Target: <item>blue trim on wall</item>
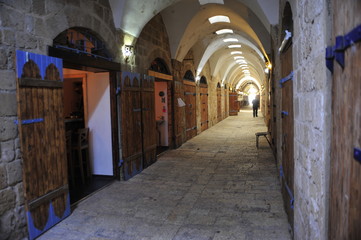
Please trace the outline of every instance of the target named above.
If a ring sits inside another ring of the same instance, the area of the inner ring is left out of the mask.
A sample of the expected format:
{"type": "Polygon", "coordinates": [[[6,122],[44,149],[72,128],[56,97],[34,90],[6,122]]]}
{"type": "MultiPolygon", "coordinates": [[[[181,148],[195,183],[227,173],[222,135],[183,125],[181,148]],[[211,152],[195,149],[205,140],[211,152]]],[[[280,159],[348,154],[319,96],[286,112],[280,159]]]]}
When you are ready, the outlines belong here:
{"type": "Polygon", "coordinates": [[[17,50],[16,52],[17,66],[17,78],[21,78],[21,77],[23,73],[23,68],[26,63],[30,60],[34,61],[37,65],[39,67],[41,78],[43,81],[46,74],[46,69],[50,64],[54,64],[58,70],[60,75],[60,80],[63,81],[63,63],[62,59],[57,58],[38,54],[17,50]]]}
{"type": "Polygon", "coordinates": [[[68,192],[67,195],[66,208],[62,217],[60,218],[56,216],[52,202],[50,202],[48,218],[47,222],[45,226],[42,230],[36,228],[33,221],[30,211],[27,211],[26,216],[27,214],[28,229],[29,235],[29,239],[32,240],[39,236],[41,234],[48,230],[53,226],[61,221],[70,215],[71,211],[70,210],[70,197],[68,192]]]}

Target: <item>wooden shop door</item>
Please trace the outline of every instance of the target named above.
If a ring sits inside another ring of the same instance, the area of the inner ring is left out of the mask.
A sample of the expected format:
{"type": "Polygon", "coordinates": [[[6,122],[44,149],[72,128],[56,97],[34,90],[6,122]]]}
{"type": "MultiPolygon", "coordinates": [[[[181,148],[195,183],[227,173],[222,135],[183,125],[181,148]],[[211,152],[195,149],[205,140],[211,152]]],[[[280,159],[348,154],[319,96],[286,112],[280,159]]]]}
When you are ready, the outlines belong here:
{"type": "Polygon", "coordinates": [[[18,118],[17,122],[20,136],[20,141],[23,163],[23,178],[26,214],[30,240],[35,238],[59,222],[70,214],[70,202],[68,186],[67,159],[66,155],[65,134],[64,118],[63,113],[63,83],[62,60],[60,59],[36,54],[20,51],[16,51],[17,65],[17,86],[18,118]]]}
{"type": "Polygon", "coordinates": [[[208,129],[208,89],[206,85],[204,86],[203,87],[201,83],[200,88],[200,93],[201,111],[201,131],[208,129]]]}
{"type": "Polygon", "coordinates": [[[360,56],[361,52],[361,24],[361,2],[349,0],[336,0],[332,2],[332,9],[334,9],[332,43],[339,47],[336,39],[344,39],[344,50],[333,52],[335,60],[331,59],[327,62],[333,65],[332,104],[332,122],[333,126],[332,131],[330,187],[329,218],[329,239],[361,239],[361,147],[361,67],[360,69],[361,60],[360,56]],[[344,62],[341,61],[344,56],[344,62]],[[340,64],[344,65],[343,69],[340,64]]]}
{"type": "Polygon", "coordinates": [[[156,128],[155,115],[154,92],[154,78],[148,76],[140,77],[140,74],[127,72],[122,72],[121,81],[121,104],[122,122],[122,147],[123,169],[124,179],[127,180],[139,173],[145,168],[149,166],[156,161],[156,128]]]}
{"type": "Polygon", "coordinates": [[[143,143],[142,141],[143,153],[143,164],[144,168],[148,167],[156,161],[157,139],[156,134],[157,134],[156,130],[155,107],[155,100],[154,93],[155,95],[154,84],[154,77],[148,76],[144,76],[141,83],[142,115],[142,137],[143,143]]]}
{"type": "Polygon", "coordinates": [[[239,107],[238,98],[238,94],[236,92],[232,92],[230,93],[229,94],[229,116],[236,116],[238,115],[239,107]]]}
{"type": "Polygon", "coordinates": [[[222,100],[221,102],[222,98],[221,87],[219,87],[221,86],[217,87],[217,122],[223,121],[222,120],[222,104],[221,106],[222,100]]]}
{"type": "Polygon", "coordinates": [[[282,83],[282,104],[281,111],[282,121],[281,119],[282,127],[282,142],[281,146],[282,150],[282,163],[281,167],[283,171],[282,176],[282,191],[286,212],[288,216],[289,222],[293,228],[293,218],[294,214],[293,209],[294,177],[294,125],[293,102],[293,83],[292,79],[286,77],[292,75],[293,66],[292,61],[292,44],[281,54],[282,74],[283,79],[291,79],[282,83]]]}
{"type": "Polygon", "coordinates": [[[177,148],[181,146],[184,143],[185,139],[185,110],[184,93],[184,89],[183,82],[173,80],[173,99],[174,103],[173,105],[174,113],[173,118],[174,116],[174,147],[177,148]]]}
{"type": "Polygon", "coordinates": [[[142,131],[142,114],[140,74],[126,72],[122,72],[121,77],[121,112],[122,120],[121,118],[122,132],[122,149],[123,169],[124,179],[127,180],[139,173],[143,170],[142,131]]]}
{"type": "Polygon", "coordinates": [[[196,89],[195,84],[194,82],[184,81],[184,95],[186,106],[185,105],[186,125],[186,141],[187,141],[197,135],[196,114],[196,89]]]}

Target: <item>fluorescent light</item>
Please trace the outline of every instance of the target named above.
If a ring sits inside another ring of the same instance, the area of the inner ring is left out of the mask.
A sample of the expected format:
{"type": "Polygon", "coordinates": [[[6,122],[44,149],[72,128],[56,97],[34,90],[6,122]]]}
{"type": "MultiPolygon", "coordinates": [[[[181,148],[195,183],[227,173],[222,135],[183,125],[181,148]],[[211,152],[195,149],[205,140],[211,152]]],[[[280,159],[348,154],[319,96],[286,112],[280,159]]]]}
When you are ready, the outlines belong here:
{"type": "Polygon", "coordinates": [[[204,5],[210,3],[220,4],[224,4],[224,1],[222,0],[199,0],[200,5],[204,5]]]}
{"type": "Polygon", "coordinates": [[[245,60],[240,59],[236,60],[237,63],[241,63],[246,64],[247,62],[245,60]]]}
{"type": "Polygon", "coordinates": [[[216,30],[216,34],[220,35],[223,34],[229,33],[233,33],[233,30],[231,29],[222,29],[217,31],[216,30]]]}
{"type": "Polygon", "coordinates": [[[225,22],[230,23],[230,21],[229,17],[221,15],[218,15],[208,18],[209,22],[212,24],[220,22],[225,22]]]}
{"type": "Polygon", "coordinates": [[[241,48],[241,45],[229,45],[228,48],[241,48]]]}
{"type": "Polygon", "coordinates": [[[235,56],[234,58],[235,60],[240,59],[244,59],[244,57],[242,56],[235,56]]]}
{"type": "Polygon", "coordinates": [[[232,51],[231,54],[233,55],[238,54],[242,54],[242,52],[240,51],[232,51]]]}
{"type": "Polygon", "coordinates": [[[222,40],[225,42],[238,42],[238,39],[234,38],[227,38],[222,40]]]}

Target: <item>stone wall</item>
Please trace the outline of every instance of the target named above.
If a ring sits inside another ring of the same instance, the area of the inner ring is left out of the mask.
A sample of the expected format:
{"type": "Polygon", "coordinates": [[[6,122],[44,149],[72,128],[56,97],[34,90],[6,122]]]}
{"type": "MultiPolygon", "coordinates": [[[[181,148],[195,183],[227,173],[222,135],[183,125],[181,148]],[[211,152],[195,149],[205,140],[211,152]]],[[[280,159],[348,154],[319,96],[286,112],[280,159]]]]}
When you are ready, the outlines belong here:
{"type": "MultiPolygon", "coordinates": [[[[294,129],[295,133],[294,150],[295,170],[294,189],[295,204],[294,211],[294,239],[327,239],[328,223],[329,173],[331,133],[331,79],[325,64],[325,48],[330,41],[331,33],[331,15],[329,11],[329,1],[300,0],[291,2],[294,26],[293,41],[293,65],[295,74],[293,79],[294,99],[294,129]]],[[[280,14],[282,14],[286,1],[282,0],[280,6],[280,14]]]]}
{"type": "Polygon", "coordinates": [[[0,101],[2,105],[0,111],[0,239],[21,239],[27,236],[23,194],[22,171],[22,164],[17,126],[13,123],[17,116],[15,62],[15,53],[17,49],[47,55],[47,47],[53,43],[53,39],[60,33],[71,27],[84,27],[90,29],[98,35],[107,45],[114,58],[119,60],[119,53],[116,41],[114,26],[110,7],[107,1],[71,0],[73,1],[61,0],[55,1],[51,0],[39,1],[13,0],[4,0],[0,4],[0,101]]]}
{"type": "Polygon", "coordinates": [[[172,73],[172,69],[170,51],[169,41],[166,29],[162,18],[160,14],[159,14],[154,17],[146,24],[138,38],[136,42],[135,52],[136,58],[136,66],[134,71],[141,73],[147,74],[149,68],[151,64],[151,62],[157,58],[160,58],[164,60],[167,66],[170,73],[172,73]]]}

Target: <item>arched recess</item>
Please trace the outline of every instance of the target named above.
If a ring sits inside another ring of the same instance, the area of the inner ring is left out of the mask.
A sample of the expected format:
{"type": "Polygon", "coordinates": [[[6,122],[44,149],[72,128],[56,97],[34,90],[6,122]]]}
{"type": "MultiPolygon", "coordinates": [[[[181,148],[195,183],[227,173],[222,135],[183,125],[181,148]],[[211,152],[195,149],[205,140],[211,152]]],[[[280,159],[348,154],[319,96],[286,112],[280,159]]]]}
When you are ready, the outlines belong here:
{"type": "Polygon", "coordinates": [[[201,106],[200,105],[201,117],[201,131],[208,129],[208,89],[207,80],[205,76],[201,76],[199,83],[200,90],[200,94],[199,99],[201,106]]]}
{"type": "Polygon", "coordinates": [[[186,129],[186,140],[188,140],[196,136],[197,132],[196,110],[196,88],[195,79],[194,75],[191,70],[187,70],[184,75],[183,77],[184,91],[184,97],[186,105],[185,107],[186,129]]]}
{"type": "MultiPolygon", "coordinates": [[[[121,142],[120,136],[118,134],[121,128],[121,124],[118,118],[120,101],[114,92],[118,86],[117,79],[120,79],[120,67],[119,63],[113,62],[113,57],[117,55],[114,49],[114,40],[109,40],[111,35],[107,33],[109,45],[101,36],[101,34],[84,27],[73,27],[60,32],[53,40],[53,46],[49,46],[49,55],[63,59],[64,88],[63,93],[65,97],[61,103],[64,107],[65,129],[74,133],[81,128],[88,128],[89,132],[89,162],[86,168],[88,180],[96,182],[100,179],[96,176],[106,176],[110,181],[115,178],[120,178],[120,172],[119,161],[121,154],[119,146],[121,142]],[[99,121],[109,123],[101,125],[99,121]]],[[[77,181],[79,174],[71,170],[72,165],[69,164],[70,168],[69,172],[71,201],[76,201],[90,193],[85,190],[86,183],[85,180],[77,181]]],[[[74,163],[78,160],[76,158],[68,163],[74,163]]]]}
{"type": "Polygon", "coordinates": [[[105,59],[105,60],[112,61],[111,55],[104,41],[99,38],[97,34],[89,29],[81,27],[74,27],[66,30],[61,33],[55,37],[53,41],[53,45],[55,48],[84,54],[88,56],[105,59]]]}
{"type": "MultiPolygon", "coordinates": [[[[290,79],[286,81],[282,81],[281,98],[282,98],[281,109],[281,138],[280,136],[281,144],[281,154],[282,158],[280,167],[282,171],[282,192],[286,211],[290,224],[293,229],[294,210],[293,212],[294,190],[294,124],[293,101],[293,83],[292,78],[287,78],[287,76],[291,76],[293,69],[292,37],[291,39],[289,39],[280,53],[281,67],[281,79],[290,79]]],[[[289,2],[286,2],[282,16],[282,26],[281,39],[285,39],[286,34],[286,30],[293,34],[293,19],[291,6],[289,2]]]]}

